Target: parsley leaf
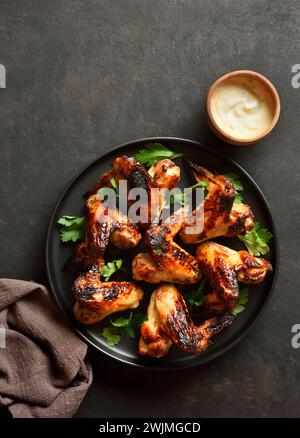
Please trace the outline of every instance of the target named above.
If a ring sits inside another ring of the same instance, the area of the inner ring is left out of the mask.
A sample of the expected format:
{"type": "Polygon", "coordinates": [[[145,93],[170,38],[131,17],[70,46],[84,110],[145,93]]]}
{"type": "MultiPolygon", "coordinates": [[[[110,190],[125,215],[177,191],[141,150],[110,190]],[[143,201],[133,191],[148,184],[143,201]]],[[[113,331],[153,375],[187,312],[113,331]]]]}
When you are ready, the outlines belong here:
{"type": "MultiPolygon", "coordinates": [[[[203,189],[208,186],[208,182],[203,181],[199,181],[191,187],[185,188],[183,192],[181,191],[170,196],[170,204],[174,205],[175,204],[179,204],[182,206],[185,204],[187,204],[191,194],[194,189],[199,188],[203,188],[203,189]]],[[[168,208],[170,206],[169,205],[166,199],[164,199],[164,208],[168,208]]],[[[206,195],[206,190],[204,190],[204,198],[206,195]]]]}
{"type": "Polygon", "coordinates": [[[85,218],[84,217],[74,216],[70,216],[64,215],[66,216],[62,216],[58,221],[59,224],[68,227],[74,225],[81,225],[85,218]]]}
{"type": "Polygon", "coordinates": [[[240,180],[240,176],[232,172],[222,175],[227,179],[231,181],[234,187],[236,196],[234,202],[238,204],[242,203],[243,201],[243,197],[241,192],[244,191],[244,188],[240,180]]]}
{"type": "Polygon", "coordinates": [[[132,312],[130,312],[130,314],[128,318],[121,316],[118,317],[113,320],[110,317],[110,320],[111,324],[115,327],[124,327],[129,326],[131,321],[132,321],[132,312]]]}
{"type": "Polygon", "coordinates": [[[106,327],[101,331],[100,336],[104,338],[109,346],[116,346],[120,341],[125,334],[132,338],[135,338],[135,329],[139,327],[143,322],[147,320],[147,316],[143,314],[139,313],[133,314],[131,311],[128,317],[120,316],[116,317],[115,319],[109,318],[111,326],[106,327]]]}
{"type": "Polygon", "coordinates": [[[119,196],[119,190],[118,185],[115,179],[116,178],[110,178],[110,183],[116,194],[117,199],[119,196]]]}
{"type": "Polygon", "coordinates": [[[79,240],[83,240],[85,235],[85,218],[77,216],[68,216],[66,215],[61,217],[58,221],[58,223],[61,227],[60,234],[61,241],[65,243],[70,241],[75,242],[79,240]]]}
{"type": "Polygon", "coordinates": [[[132,318],[131,323],[134,327],[140,327],[143,323],[144,322],[148,320],[147,315],[140,313],[135,313],[132,318]]]}
{"type": "Polygon", "coordinates": [[[110,178],[110,183],[112,187],[116,190],[118,189],[117,183],[115,179],[116,178],[110,178]]]}
{"type": "Polygon", "coordinates": [[[249,288],[247,287],[245,287],[240,290],[239,297],[235,306],[232,312],[231,311],[231,315],[236,316],[240,313],[245,310],[245,307],[248,301],[249,295],[249,288]]]}
{"type": "Polygon", "coordinates": [[[134,328],[132,325],[132,312],[131,312],[128,318],[120,316],[113,320],[110,317],[110,321],[113,326],[118,328],[118,333],[119,333],[121,337],[124,333],[128,335],[129,337],[133,338],[135,337],[135,333],[134,328]]]}
{"type": "Polygon", "coordinates": [[[121,335],[119,333],[117,328],[113,327],[104,327],[100,333],[100,336],[103,337],[108,345],[113,347],[114,346],[118,345],[121,339],[121,335]]]}
{"type": "Polygon", "coordinates": [[[243,235],[238,236],[239,240],[243,242],[250,253],[255,256],[263,255],[268,253],[270,249],[268,243],[273,236],[273,234],[266,228],[262,228],[259,222],[254,222],[254,226],[252,230],[247,232],[243,235]]]}
{"type": "Polygon", "coordinates": [[[241,193],[237,192],[236,193],[236,197],[235,195],[234,203],[239,204],[243,203],[243,197],[241,193]]]}
{"type": "Polygon", "coordinates": [[[108,281],[112,275],[122,267],[123,261],[122,259],[117,259],[119,260],[113,260],[112,262],[108,262],[107,264],[100,268],[100,272],[102,276],[103,276],[105,281],[108,281]]]}
{"type": "Polygon", "coordinates": [[[146,166],[146,167],[150,167],[157,161],[168,158],[168,159],[172,159],[183,156],[183,153],[178,153],[171,150],[159,143],[150,143],[145,145],[143,149],[139,150],[137,154],[133,157],[142,164],[146,166]]]}
{"type": "Polygon", "coordinates": [[[197,285],[188,292],[185,297],[185,301],[190,312],[195,307],[199,307],[203,305],[204,299],[204,295],[205,279],[203,279],[203,281],[198,285],[197,285]]]}

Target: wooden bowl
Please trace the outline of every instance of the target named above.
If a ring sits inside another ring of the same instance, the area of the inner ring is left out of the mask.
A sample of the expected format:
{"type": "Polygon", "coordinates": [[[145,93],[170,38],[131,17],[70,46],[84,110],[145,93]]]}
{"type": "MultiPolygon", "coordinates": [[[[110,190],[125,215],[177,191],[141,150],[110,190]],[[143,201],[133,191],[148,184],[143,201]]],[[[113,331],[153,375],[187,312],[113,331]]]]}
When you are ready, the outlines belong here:
{"type": "Polygon", "coordinates": [[[226,74],[215,81],[209,89],[206,101],[206,113],[209,125],[212,130],[219,138],[228,143],[241,146],[255,143],[263,138],[270,133],[275,126],[279,118],[281,105],[280,104],[280,99],[277,91],[273,84],[264,76],[256,72],[248,70],[238,70],[226,74]],[[229,79],[235,78],[236,77],[245,77],[256,80],[262,84],[269,92],[273,102],[273,116],[268,128],[256,136],[243,139],[239,137],[235,137],[224,130],[216,123],[212,109],[212,97],[217,87],[229,79]]]}

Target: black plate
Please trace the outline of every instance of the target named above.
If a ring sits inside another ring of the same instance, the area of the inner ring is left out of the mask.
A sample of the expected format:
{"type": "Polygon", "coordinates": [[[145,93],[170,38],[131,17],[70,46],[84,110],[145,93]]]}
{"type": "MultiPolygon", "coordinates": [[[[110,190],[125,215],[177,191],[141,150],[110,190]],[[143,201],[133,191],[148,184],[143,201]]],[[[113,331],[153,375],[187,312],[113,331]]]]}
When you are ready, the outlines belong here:
{"type": "MultiPolygon", "coordinates": [[[[74,245],[64,244],[60,242],[57,220],[61,215],[80,215],[84,204],[83,195],[95,182],[100,174],[109,169],[113,159],[121,154],[134,155],[144,144],[155,141],[160,142],[174,150],[184,153],[187,158],[202,165],[210,170],[222,173],[233,172],[239,174],[245,187],[244,196],[245,201],[251,205],[255,217],[262,225],[267,227],[276,235],[273,220],[265,198],[260,189],[248,174],[236,163],[223,157],[199,143],[185,139],[160,137],[137,140],[118,147],[94,161],[83,169],[67,186],[54,209],[49,226],[46,249],[46,255],[47,271],[50,284],[57,302],[79,335],[88,343],[105,354],[118,360],[132,365],[156,368],[180,368],[198,365],[209,361],[219,356],[241,341],[253,326],[262,312],[270,298],[276,275],[278,262],[278,250],[276,237],[272,239],[271,244],[270,260],[274,269],[273,273],[268,275],[264,282],[259,285],[251,287],[249,300],[245,311],[241,313],[231,326],[227,328],[215,337],[213,343],[207,351],[198,355],[186,355],[173,347],[165,358],[157,360],[139,357],[137,353],[137,340],[125,336],[117,347],[109,347],[99,335],[101,327],[105,325],[105,321],[93,326],[84,326],[77,323],[72,314],[73,297],[70,291],[74,279],[78,273],[71,267],[65,267],[67,261],[71,256],[74,250],[74,245]]],[[[244,245],[237,239],[218,238],[217,241],[235,249],[242,249],[244,245]]],[[[181,187],[188,187],[194,183],[186,169],[182,173],[181,187]]],[[[151,291],[156,286],[148,286],[140,309],[145,312],[151,291]]],[[[182,162],[182,170],[186,167],[182,162]]],[[[127,262],[131,263],[127,254],[127,262]]]]}

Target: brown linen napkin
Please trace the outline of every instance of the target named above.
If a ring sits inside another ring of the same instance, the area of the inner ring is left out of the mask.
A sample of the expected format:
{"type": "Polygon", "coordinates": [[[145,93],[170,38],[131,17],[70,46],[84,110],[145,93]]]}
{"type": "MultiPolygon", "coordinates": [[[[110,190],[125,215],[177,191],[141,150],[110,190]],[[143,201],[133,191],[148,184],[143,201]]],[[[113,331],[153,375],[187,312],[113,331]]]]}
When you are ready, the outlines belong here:
{"type": "Polygon", "coordinates": [[[0,279],[0,406],[6,406],[13,417],[72,417],[76,412],[79,406],[92,382],[92,370],[89,364],[84,363],[87,348],[86,344],[77,337],[64,319],[49,293],[45,287],[34,282],[6,279],[0,279]]]}

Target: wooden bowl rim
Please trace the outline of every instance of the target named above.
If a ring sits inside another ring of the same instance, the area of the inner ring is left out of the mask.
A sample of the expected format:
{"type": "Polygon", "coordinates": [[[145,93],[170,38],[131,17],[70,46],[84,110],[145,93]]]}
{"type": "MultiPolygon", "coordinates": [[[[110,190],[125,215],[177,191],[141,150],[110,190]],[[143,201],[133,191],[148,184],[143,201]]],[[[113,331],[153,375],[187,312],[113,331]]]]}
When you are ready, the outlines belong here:
{"type": "Polygon", "coordinates": [[[271,81],[263,75],[257,72],[250,70],[237,70],[225,74],[220,77],[213,83],[209,89],[206,100],[206,108],[209,120],[215,133],[220,134],[222,138],[234,144],[246,145],[260,140],[270,133],[275,126],[279,118],[281,109],[280,99],[277,90],[271,81]],[[222,83],[230,79],[239,76],[248,77],[252,79],[255,79],[263,84],[269,91],[273,99],[274,112],[272,120],[268,128],[260,134],[253,137],[249,137],[244,139],[238,138],[240,137],[235,137],[229,134],[221,128],[219,126],[215,121],[211,108],[211,102],[212,96],[217,87],[222,83]]]}

